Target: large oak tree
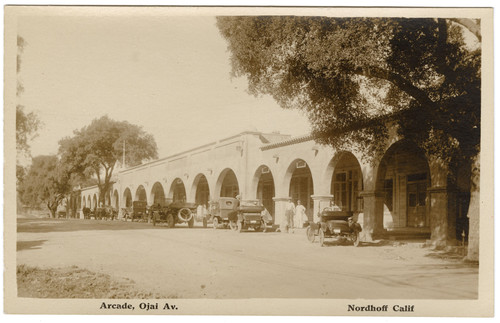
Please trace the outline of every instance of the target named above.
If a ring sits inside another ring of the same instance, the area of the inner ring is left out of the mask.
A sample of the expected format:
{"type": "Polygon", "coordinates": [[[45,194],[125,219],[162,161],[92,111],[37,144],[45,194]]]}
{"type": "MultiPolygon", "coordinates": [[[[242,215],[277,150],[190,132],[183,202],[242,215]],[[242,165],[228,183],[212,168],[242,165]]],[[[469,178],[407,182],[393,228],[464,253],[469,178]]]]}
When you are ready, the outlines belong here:
{"type": "Polygon", "coordinates": [[[61,161],[65,166],[67,172],[74,176],[79,176],[86,178],[96,177],[98,182],[99,192],[99,201],[105,201],[105,195],[111,187],[111,178],[115,167],[117,163],[123,156],[125,146],[126,165],[131,166],[139,165],[146,160],[157,158],[157,145],[152,135],[146,133],[141,127],[129,123],[125,121],[115,121],[106,116],[93,120],[90,125],[74,131],[74,136],[62,139],[59,143],[59,152],[61,156],[61,161]]]}
{"type": "Polygon", "coordinates": [[[469,254],[472,259],[477,258],[478,246],[478,211],[481,90],[481,38],[478,20],[454,19],[352,18],[272,16],[236,17],[217,17],[217,26],[228,43],[234,77],[245,76],[249,81],[249,91],[255,95],[270,94],[284,109],[296,108],[307,112],[317,141],[338,149],[353,148],[360,150],[367,157],[380,155],[386,147],[389,129],[396,127],[400,136],[414,142],[428,153],[450,166],[450,180],[455,182],[460,172],[466,172],[472,180],[468,185],[471,192],[469,215],[470,219],[469,254]]]}

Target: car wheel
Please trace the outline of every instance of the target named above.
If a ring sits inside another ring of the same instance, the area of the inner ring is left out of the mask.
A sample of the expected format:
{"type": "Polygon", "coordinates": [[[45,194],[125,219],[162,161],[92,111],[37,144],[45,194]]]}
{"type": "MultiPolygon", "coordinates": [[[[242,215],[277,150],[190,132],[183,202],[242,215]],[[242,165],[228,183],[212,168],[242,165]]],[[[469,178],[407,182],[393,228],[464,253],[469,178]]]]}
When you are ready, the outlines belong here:
{"type": "Polygon", "coordinates": [[[203,227],[206,228],[207,228],[207,224],[208,225],[206,217],[204,217],[203,220],[203,227]]]}
{"type": "Polygon", "coordinates": [[[178,212],[177,217],[184,222],[189,222],[193,217],[193,215],[190,209],[188,208],[181,208],[178,212]]]}
{"type": "Polygon", "coordinates": [[[306,231],[307,238],[309,242],[313,243],[315,240],[315,235],[314,230],[310,227],[312,226],[309,226],[306,231]]]}
{"type": "Polygon", "coordinates": [[[175,222],[174,218],[172,214],[168,214],[167,217],[167,223],[169,228],[173,228],[175,226],[175,222]]]}
{"type": "Polygon", "coordinates": [[[234,221],[230,221],[229,224],[230,229],[234,231],[237,231],[238,230],[238,226],[234,221]]]}
{"type": "Polygon", "coordinates": [[[353,233],[352,237],[353,243],[354,246],[357,247],[360,245],[359,232],[355,231],[357,232],[353,233]]]}
{"type": "Polygon", "coordinates": [[[213,222],[213,229],[217,229],[218,227],[219,222],[217,217],[214,217],[213,222]]]}
{"type": "Polygon", "coordinates": [[[324,233],[322,229],[320,229],[319,232],[319,238],[320,246],[323,247],[324,245],[324,233]]]}
{"type": "Polygon", "coordinates": [[[193,228],[194,224],[194,218],[191,218],[188,222],[188,226],[189,228],[193,228]]]}

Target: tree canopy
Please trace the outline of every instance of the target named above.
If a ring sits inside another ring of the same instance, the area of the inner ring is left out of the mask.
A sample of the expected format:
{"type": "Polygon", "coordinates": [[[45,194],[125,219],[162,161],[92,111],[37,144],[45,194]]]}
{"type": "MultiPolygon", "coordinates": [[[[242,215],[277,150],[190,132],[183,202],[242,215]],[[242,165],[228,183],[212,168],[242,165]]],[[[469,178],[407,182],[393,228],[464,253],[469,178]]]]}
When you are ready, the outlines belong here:
{"type": "Polygon", "coordinates": [[[98,119],[94,119],[91,124],[79,130],[75,130],[73,137],[62,138],[59,143],[59,152],[61,156],[61,161],[65,166],[68,173],[85,178],[97,177],[100,194],[100,199],[103,200],[104,195],[110,187],[112,174],[116,164],[122,158],[124,142],[125,146],[126,165],[131,166],[135,166],[149,159],[157,158],[157,147],[153,136],[143,131],[141,127],[129,123],[125,121],[116,121],[104,116],[98,119]]]}
{"type": "Polygon", "coordinates": [[[35,113],[33,112],[26,113],[23,106],[18,105],[16,108],[16,147],[19,153],[29,154],[30,148],[29,141],[35,138],[38,130],[40,126],[40,121],[35,113]]]}
{"type": "Polygon", "coordinates": [[[71,188],[69,174],[65,172],[56,155],[49,155],[47,156],[40,156],[34,157],[28,171],[23,180],[19,185],[18,190],[20,199],[23,204],[28,206],[37,208],[41,204],[45,204],[54,218],[59,205],[71,188]]]}
{"type": "Polygon", "coordinates": [[[296,108],[306,111],[317,141],[341,149],[355,145],[368,157],[383,151],[389,129],[395,125],[402,137],[413,141],[428,152],[448,161],[469,162],[479,152],[480,134],[480,114],[481,60],[480,37],[470,37],[469,29],[477,36],[476,20],[467,26],[455,19],[353,18],[271,16],[243,17],[217,17],[217,26],[227,42],[231,57],[233,76],[246,76],[249,81],[249,91],[255,95],[269,94],[284,108],[296,108]]]}

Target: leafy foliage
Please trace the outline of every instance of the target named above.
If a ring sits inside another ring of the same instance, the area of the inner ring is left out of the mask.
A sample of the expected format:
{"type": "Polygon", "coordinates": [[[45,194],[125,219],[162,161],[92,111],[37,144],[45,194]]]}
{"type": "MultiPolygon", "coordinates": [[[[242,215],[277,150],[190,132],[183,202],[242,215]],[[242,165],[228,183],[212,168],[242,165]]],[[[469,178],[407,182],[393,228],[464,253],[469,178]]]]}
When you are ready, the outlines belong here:
{"type": "Polygon", "coordinates": [[[58,160],[57,156],[52,155],[46,156],[38,156],[33,158],[32,164],[18,188],[19,196],[22,203],[28,206],[38,208],[42,203],[46,205],[54,217],[60,203],[71,188],[69,174],[65,172],[58,160]]]}
{"type": "Polygon", "coordinates": [[[40,121],[37,115],[33,112],[26,113],[23,106],[18,105],[16,108],[16,146],[17,150],[21,153],[28,154],[30,149],[29,141],[33,139],[37,136],[37,132],[41,125],[40,121]]]}
{"type": "Polygon", "coordinates": [[[157,147],[154,139],[151,135],[144,132],[139,126],[133,125],[125,121],[121,122],[113,120],[106,116],[93,120],[91,124],[79,130],[76,130],[73,137],[63,138],[59,143],[59,151],[61,155],[61,160],[67,169],[67,172],[88,180],[93,176],[97,177],[100,194],[100,200],[103,200],[104,195],[110,187],[112,173],[117,162],[121,159],[123,152],[123,144],[125,141],[126,149],[126,163],[130,166],[138,165],[143,161],[148,159],[157,158],[157,147]]]}
{"type": "Polygon", "coordinates": [[[480,139],[480,72],[481,52],[478,45],[465,40],[466,30],[454,21],[442,19],[366,18],[346,18],[269,16],[244,17],[217,17],[217,26],[227,42],[231,57],[233,76],[246,76],[249,81],[249,91],[255,95],[269,94],[284,108],[305,110],[312,124],[314,134],[319,142],[331,145],[338,149],[354,148],[364,153],[367,158],[380,153],[385,149],[389,129],[396,125],[400,135],[446,161],[468,162],[478,154],[480,139]]]}

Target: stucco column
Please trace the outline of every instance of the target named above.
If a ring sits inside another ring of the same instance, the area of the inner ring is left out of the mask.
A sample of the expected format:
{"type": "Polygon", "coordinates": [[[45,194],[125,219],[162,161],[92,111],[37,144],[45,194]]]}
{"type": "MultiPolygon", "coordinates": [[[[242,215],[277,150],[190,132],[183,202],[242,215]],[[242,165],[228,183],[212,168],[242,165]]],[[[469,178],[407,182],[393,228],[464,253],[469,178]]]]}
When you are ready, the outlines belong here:
{"type": "Polygon", "coordinates": [[[313,216],[313,221],[316,223],[320,221],[320,215],[323,209],[330,206],[330,204],[333,198],[333,195],[312,195],[311,197],[313,200],[314,205],[313,216]]]}
{"type": "Polygon", "coordinates": [[[274,197],[273,199],[275,206],[275,224],[279,225],[281,229],[282,226],[285,221],[285,213],[286,205],[291,199],[291,197],[274,197]]]}
{"type": "Polygon", "coordinates": [[[383,232],[383,214],[384,192],[378,191],[364,191],[359,193],[363,200],[363,211],[359,214],[358,218],[363,219],[359,222],[362,222],[362,228],[363,230],[360,235],[360,240],[368,242],[373,241],[373,237],[375,234],[383,232]]]}
{"type": "Polygon", "coordinates": [[[449,212],[448,205],[449,199],[448,192],[446,187],[432,187],[428,189],[428,195],[430,203],[429,210],[431,237],[431,243],[436,247],[445,247],[450,236],[448,221],[448,216],[449,212]]]}

